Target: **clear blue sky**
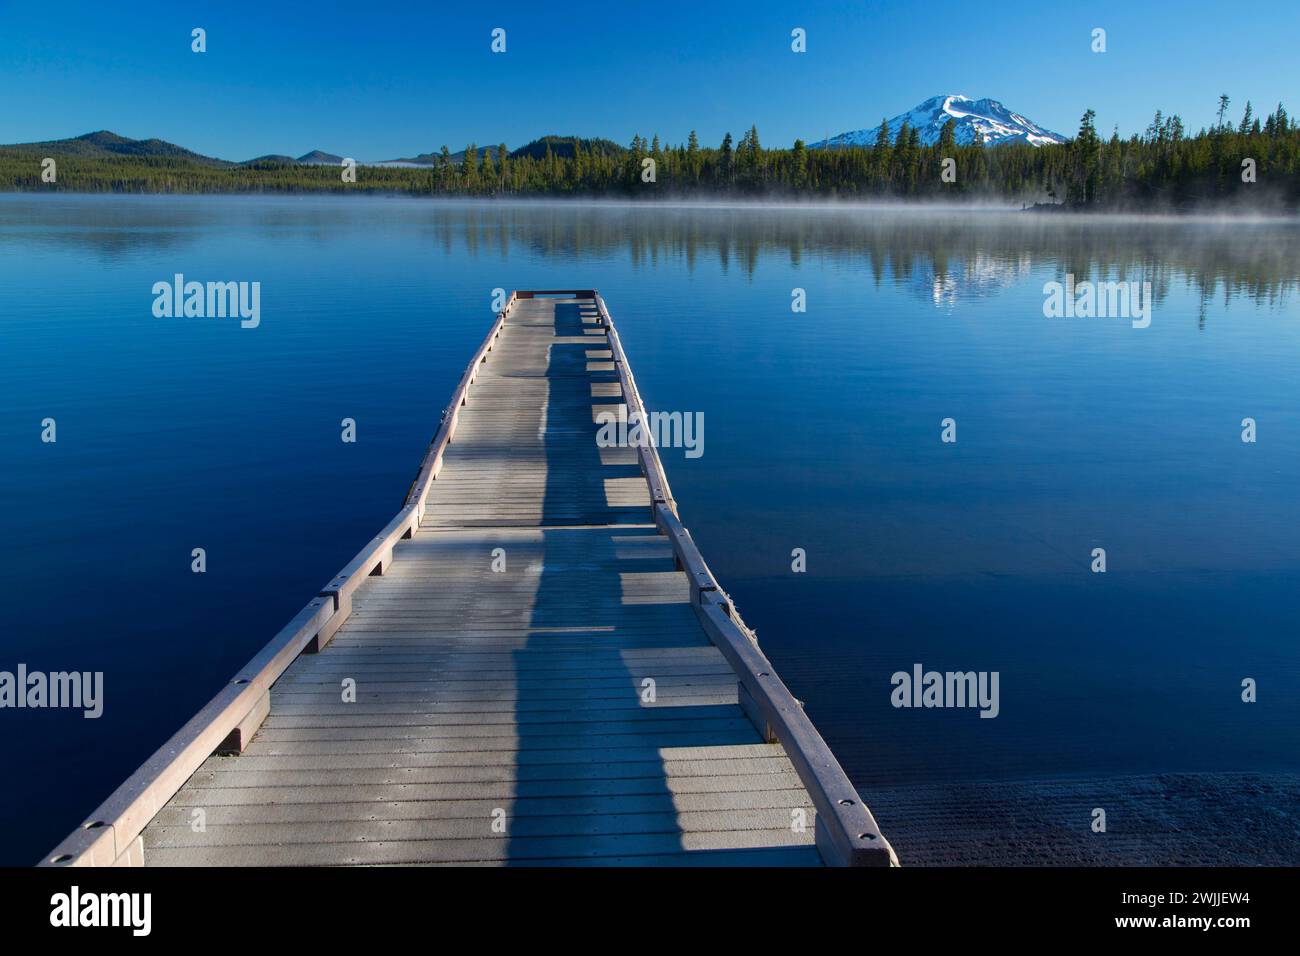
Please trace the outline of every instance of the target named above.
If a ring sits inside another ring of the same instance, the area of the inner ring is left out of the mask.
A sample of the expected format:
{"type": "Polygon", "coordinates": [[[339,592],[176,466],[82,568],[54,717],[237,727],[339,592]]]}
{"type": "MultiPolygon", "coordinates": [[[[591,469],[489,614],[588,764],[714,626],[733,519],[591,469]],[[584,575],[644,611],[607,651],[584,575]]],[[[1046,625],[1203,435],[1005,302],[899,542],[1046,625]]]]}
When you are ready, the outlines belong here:
{"type": "Polygon", "coordinates": [[[780,146],[873,125],[941,92],[994,97],[1042,125],[1072,136],[1084,108],[1095,108],[1100,130],[1140,131],[1157,108],[1181,114],[1191,130],[1210,122],[1219,92],[1231,94],[1235,116],[1248,98],[1266,112],[1281,100],[1300,113],[1300,1],[1264,0],[1247,4],[1142,0],[1049,3],[1012,0],[972,3],[633,2],[429,3],[412,4],[318,3],[41,2],[0,0],[0,143],[62,138],[104,128],[135,138],[159,137],[207,154],[235,160],[318,148],[371,161],[469,143],[518,145],[545,133],[604,136],[626,143],[636,132],[680,143],[693,127],[707,145],[757,122],[764,145],[780,146]],[[507,29],[507,54],[488,51],[493,27],[507,29]],[[208,53],[190,52],[190,30],[207,29],[208,53]],[[790,30],[807,29],[808,53],[790,52],[790,30]],[[1092,28],[1107,29],[1108,53],[1090,52],[1092,28]]]}

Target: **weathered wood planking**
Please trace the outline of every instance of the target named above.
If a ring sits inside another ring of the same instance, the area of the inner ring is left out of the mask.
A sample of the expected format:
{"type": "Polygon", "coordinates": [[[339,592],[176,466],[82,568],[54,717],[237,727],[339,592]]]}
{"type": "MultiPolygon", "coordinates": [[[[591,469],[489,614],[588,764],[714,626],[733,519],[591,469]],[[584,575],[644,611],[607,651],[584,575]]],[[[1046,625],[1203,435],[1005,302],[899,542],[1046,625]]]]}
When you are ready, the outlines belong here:
{"type": "Polygon", "coordinates": [[[196,762],[193,754],[109,800],[133,808],[107,842],[83,828],[50,856],[65,863],[131,861],[162,865],[287,864],[889,864],[893,854],[830,753],[755,644],[680,523],[657,450],[596,447],[596,417],[626,401],[629,412],[645,410],[604,300],[591,292],[514,293],[467,369],[399,515],[321,593],[327,609],[294,630],[293,663],[257,673],[258,694],[238,719],[223,717],[190,746],[235,751],[196,762]]]}

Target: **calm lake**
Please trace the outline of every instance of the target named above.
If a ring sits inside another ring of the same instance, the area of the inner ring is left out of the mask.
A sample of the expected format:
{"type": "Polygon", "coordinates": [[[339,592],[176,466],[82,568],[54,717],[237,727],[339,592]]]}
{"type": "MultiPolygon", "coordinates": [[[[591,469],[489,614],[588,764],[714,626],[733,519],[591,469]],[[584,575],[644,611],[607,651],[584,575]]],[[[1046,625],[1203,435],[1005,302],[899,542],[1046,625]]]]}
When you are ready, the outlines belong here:
{"type": "Polygon", "coordinates": [[[395,199],[7,196],[0,196],[0,529],[6,593],[0,669],[104,671],[104,715],[92,721],[73,710],[0,710],[2,863],[32,864],[219,689],[400,507],[444,405],[491,320],[494,288],[597,287],[607,298],[648,405],[704,415],[704,455],[663,452],[684,523],[865,797],[884,785],[1199,771],[1300,770],[1300,388],[1300,230],[1294,223],[1080,219],[985,211],[438,203],[395,199]],[[244,330],[237,319],[154,318],[152,286],[180,272],[190,279],[260,281],[261,325],[244,330]],[[1000,672],[1000,715],[891,707],[892,673],[924,669],[1000,672]],[[1151,282],[1150,327],[1121,318],[1045,318],[1043,285],[1066,277],[1151,282]],[[191,574],[191,549],[206,549],[207,574],[191,574]],[[339,441],[342,418],[356,419],[357,443],[339,441]],[[1258,703],[1241,702],[1243,679],[1258,681],[1258,703]],[[57,443],[41,442],[44,418],[57,420],[57,443]],[[940,441],[943,419],[956,421],[956,443],[940,441]],[[1257,442],[1242,442],[1243,418],[1256,420],[1257,442]],[[791,572],[793,549],[805,550],[807,572],[791,572]],[[1096,548],[1105,549],[1106,574],[1091,572],[1096,548]],[[793,289],[805,290],[806,312],[792,312],[793,289]]]}

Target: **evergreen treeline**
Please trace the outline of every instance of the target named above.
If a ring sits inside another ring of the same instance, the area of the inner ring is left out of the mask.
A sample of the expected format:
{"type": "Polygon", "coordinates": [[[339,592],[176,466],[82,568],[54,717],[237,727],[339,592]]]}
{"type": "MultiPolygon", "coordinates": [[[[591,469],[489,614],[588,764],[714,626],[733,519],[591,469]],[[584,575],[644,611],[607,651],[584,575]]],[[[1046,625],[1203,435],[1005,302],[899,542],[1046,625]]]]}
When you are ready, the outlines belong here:
{"type": "Polygon", "coordinates": [[[685,144],[670,145],[636,135],[627,149],[575,145],[561,155],[548,147],[540,154],[511,155],[503,144],[486,148],[470,143],[458,161],[442,146],[431,168],[358,167],[356,183],[343,183],[338,167],[263,161],[219,168],[176,158],[58,156],[58,183],[42,183],[39,153],[14,147],[0,149],[0,189],[170,193],[241,192],[372,192],[451,196],[546,196],[660,198],[724,195],[834,199],[907,198],[933,199],[980,198],[1029,202],[1041,200],[1085,208],[1176,206],[1253,197],[1273,205],[1300,206],[1300,126],[1281,105],[1261,119],[1248,102],[1239,123],[1226,118],[1230,100],[1221,96],[1216,124],[1189,136],[1180,118],[1157,113],[1145,132],[1126,139],[1098,135],[1093,110],[1085,112],[1074,140],[1062,145],[956,145],[951,119],[935,146],[921,146],[917,130],[904,125],[891,135],[886,122],[872,147],[810,150],[799,140],[789,149],[765,149],[754,126],[737,141],[728,133],[717,148],[702,147],[693,131],[685,144]],[[955,181],[942,177],[943,159],[954,159],[955,181]]]}

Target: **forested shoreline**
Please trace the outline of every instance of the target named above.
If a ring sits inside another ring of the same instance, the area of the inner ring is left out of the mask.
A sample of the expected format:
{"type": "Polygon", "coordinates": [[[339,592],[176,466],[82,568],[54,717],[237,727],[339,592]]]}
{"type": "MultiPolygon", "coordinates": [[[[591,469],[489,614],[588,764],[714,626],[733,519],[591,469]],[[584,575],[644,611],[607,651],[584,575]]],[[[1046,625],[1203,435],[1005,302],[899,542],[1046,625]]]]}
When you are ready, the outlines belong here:
{"type": "Polygon", "coordinates": [[[1126,138],[1099,135],[1093,111],[1087,110],[1073,139],[1063,144],[958,145],[950,119],[934,146],[921,145],[918,131],[904,124],[894,132],[884,122],[874,146],[811,150],[800,140],[788,149],[765,149],[754,126],[737,141],[729,133],[718,147],[702,147],[693,131],[684,144],[670,145],[636,135],[626,149],[604,141],[548,138],[511,153],[503,144],[484,148],[471,143],[457,158],[444,145],[428,166],[357,166],[353,183],[334,165],[308,165],[276,158],[236,164],[185,156],[61,155],[44,147],[0,147],[0,190],[136,193],[367,193],[459,197],[556,197],[632,199],[749,198],[832,200],[978,200],[1025,204],[1044,203],[1071,209],[1104,210],[1257,202],[1261,207],[1293,209],[1300,206],[1300,126],[1281,105],[1261,119],[1248,103],[1239,122],[1228,120],[1225,95],[1213,126],[1188,135],[1179,116],[1157,113],[1144,133],[1126,138]],[[58,164],[55,182],[44,181],[42,161],[49,156],[58,164]]]}

